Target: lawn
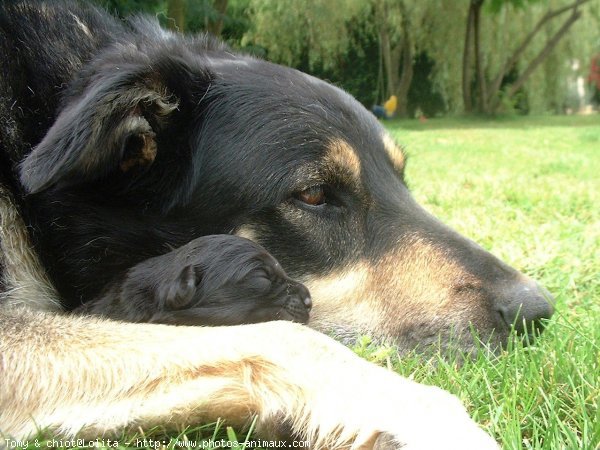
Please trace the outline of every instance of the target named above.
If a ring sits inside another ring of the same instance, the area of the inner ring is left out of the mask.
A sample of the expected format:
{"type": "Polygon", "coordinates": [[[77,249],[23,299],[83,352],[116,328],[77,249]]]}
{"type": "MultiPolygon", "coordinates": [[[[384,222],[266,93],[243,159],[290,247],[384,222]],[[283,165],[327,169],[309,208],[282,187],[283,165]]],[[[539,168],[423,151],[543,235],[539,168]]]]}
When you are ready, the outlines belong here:
{"type": "Polygon", "coordinates": [[[541,339],[528,348],[519,345],[493,359],[482,357],[459,367],[449,361],[427,366],[418,357],[388,358],[390,352],[374,349],[363,343],[358,352],[376,359],[387,358],[398,372],[422,382],[438,385],[460,396],[473,415],[507,449],[600,449],[600,415],[599,410],[600,358],[600,117],[548,117],[507,119],[490,122],[465,119],[387,122],[386,126],[399,142],[404,144],[409,155],[407,178],[416,198],[438,217],[515,267],[536,279],[553,293],[557,301],[555,316],[541,339]]]}
{"type": "MultiPolygon", "coordinates": [[[[455,119],[386,122],[386,127],[406,148],[409,155],[407,178],[416,198],[436,215],[501,258],[537,280],[551,291],[557,300],[556,313],[541,339],[527,348],[516,342],[511,349],[495,357],[482,355],[461,364],[439,358],[427,362],[417,355],[398,356],[393,348],[373,346],[366,336],[353,348],[358,354],[421,382],[440,386],[458,395],[466,404],[473,417],[495,437],[504,449],[598,449],[600,441],[599,384],[600,372],[600,116],[584,117],[559,117],[515,118],[492,121],[455,119]]],[[[231,429],[221,426],[217,432],[210,426],[187,431],[188,439],[235,438],[231,429]]],[[[150,432],[154,439],[166,439],[167,448],[178,448],[177,441],[187,436],[171,437],[150,432]]],[[[120,441],[129,443],[147,436],[143,434],[120,441]]],[[[238,440],[243,441],[246,434],[238,433],[238,440]]]]}

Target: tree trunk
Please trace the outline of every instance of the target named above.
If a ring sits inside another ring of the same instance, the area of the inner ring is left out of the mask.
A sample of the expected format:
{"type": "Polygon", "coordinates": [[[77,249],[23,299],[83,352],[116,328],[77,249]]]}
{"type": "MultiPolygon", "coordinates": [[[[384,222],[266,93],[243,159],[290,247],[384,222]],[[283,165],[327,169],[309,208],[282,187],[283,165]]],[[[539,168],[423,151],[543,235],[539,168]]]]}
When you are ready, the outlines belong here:
{"type": "Polygon", "coordinates": [[[487,94],[485,74],[483,63],[480,34],[481,26],[481,8],[485,0],[472,0],[471,4],[473,7],[473,22],[474,44],[475,61],[477,80],[477,88],[478,110],[479,113],[487,113],[487,94]]]}
{"type": "Polygon", "coordinates": [[[386,78],[386,90],[384,96],[386,98],[393,93],[395,85],[394,84],[395,79],[393,67],[393,59],[392,55],[391,46],[388,33],[384,24],[380,30],[380,37],[382,49],[382,53],[386,78]]]}
{"type": "MultiPolygon", "coordinates": [[[[534,59],[530,62],[526,68],[516,81],[512,84],[505,94],[508,99],[512,98],[515,94],[523,85],[534,71],[547,57],[572,25],[581,17],[581,13],[575,9],[574,9],[571,15],[560,28],[552,37],[534,59]]],[[[493,106],[495,111],[499,105],[499,97],[497,96],[493,106]]]]}
{"type": "Polygon", "coordinates": [[[402,17],[402,41],[398,48],[401,48],[402,60],[401,75],[394,93],[397,96],[398,102],[397,116],[401,117],[406,117],[408,114],[408,94],[413,78],[413,65],[414,53],[411,36],[409,30],[410,25],[408,16],[403,3],[401,3],[402,17]]]}
{"type": "Polygon", "coordinates": [[[462,82],[463,105],[465,113],[472,113],[473,107],[471,93],[471,61],[473,34],[474,11],[473,4],[470,2],[467,20],[463,53],[462,82]]]}
{"type": "Polygon", "coordinates": [[[397,89],[399,76],[398,75],[399,63],[402,49],[399,45],[392,46],[387,25],[387,20],[388,12],[386,2],[381,0],[376,3],[376,12],[380,38],[386,83],[386,89],[384,94],[385,100],[395,93],[397,89]]]}
{"type": "Polygon", "coordinates": [[[409,20],[404,8],[404,4],[400,2],[400,6],[402,13],[402,33],[401,42],[396,44],[392,44],[387,26],[387,19],[388,15],[387,4],[380,0],[375,3],[377,22],[379,31],[386,83],[386,91],[384,96],[387,100],[391,95],[396,95],[398,102],[396,114],[403,117],[407,115],[407,101],[408,93],[413,77],[413,62],[414,54],[411,37],[409,31],[409,20]]]}
{"type": "Polygon", "coordinates": [[[183,33],[185,30],[186,3],[186,0],[168,0],[167,15],[169,19],[168,22],[168,27],[169,29],[183,33]]]}
{"type": "Polygon", "coordinates": [[[413,78],[413,52],[411,43],[403,44],[402,61],[402,71],[396,94],[398,102],[397,115],[400,117],[406,117],[408,114],[408,94],[413,78]]]}
{"type": "Polygon", "coordinates": [[[562,33],[562,28],[555,35],[527,68],[526,70],[512,86],[516,85],[525,75],[525,78],[511,94],[512,88],[507,93],[508,98],[511,98],[529,77],[531,73],[547,56],[567,30],[578,18],[573,19],[578,6],[579,6],[591,0],[576,0],[575,2],[558,9],[547,12],[537,23],[533,29],[526,37],[499,71],[493,82],[488,92],[488,102],[489,108],[492,113],[496,111],[500,103],[499,96],[502,82],[505,76],[515,65],[535,36],[542,30],[544,25],[554,18],[572,9],[572,14],[562,27],[566,27],[562,33]],[[540,57],[542,58],[530,69],[531,65],[540,57]],[[558,39],[551,45],[551,41],[555,38],[558,39]],[[525,74],[529,68],[529,73],[525,74]]]}
{"type": "Polygon", "coordinates": [[[206,27],[206,31],[220,38],[223,27],[223,19],[225,15],[227,8],[228,0],[215,0],[213,6],[215,10],[219,15],[216,21],[209,22],[206,27]]]}

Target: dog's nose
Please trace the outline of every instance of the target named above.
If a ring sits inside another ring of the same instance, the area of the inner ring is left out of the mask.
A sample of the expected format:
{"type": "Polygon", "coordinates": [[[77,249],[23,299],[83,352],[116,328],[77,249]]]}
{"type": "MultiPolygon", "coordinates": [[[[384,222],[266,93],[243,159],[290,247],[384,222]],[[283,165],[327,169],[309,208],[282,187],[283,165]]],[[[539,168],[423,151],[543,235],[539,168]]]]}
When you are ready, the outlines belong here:
{"type": "Polygon", "coordinates": [[[504,323],[510,327],[514,327],[515,331],[520,335],[527,335],[531,336],[542,331],[545,325],[545,321],[551,317],[554,311],[554,299],[548,291],[533,281],[528,280],[514,284],[503,290],[501,297],[503,301],[498,303],[495,308],[504,323]]]}

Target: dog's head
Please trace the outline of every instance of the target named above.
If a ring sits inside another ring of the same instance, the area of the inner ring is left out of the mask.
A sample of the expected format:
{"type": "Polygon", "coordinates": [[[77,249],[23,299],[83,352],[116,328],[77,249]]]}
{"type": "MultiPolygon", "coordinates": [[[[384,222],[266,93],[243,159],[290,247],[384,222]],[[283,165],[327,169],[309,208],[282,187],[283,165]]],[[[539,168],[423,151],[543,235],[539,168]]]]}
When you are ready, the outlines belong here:
{"type": "Polygon", "coordinates": [[[22,182],[30,192],[48,191],[67,192],[71,197],[101,190],[104,199],[111,198],[140,220],[154,220],[168,244],[179,245],[203,233],[235,233],[261,243],[279,260],[289,275],[306,284],[313,296],[312,326],[347,340],[363,332],[392,340],[407,348],[453,340],[466,349],[472,345],[471,329],[494,344],[504,344],[513,325],[522,334],[553,314],[546,292],[531,280],[439,222],[414,201],[404,181],[405,154],[376,119],[348,94],[329,84],[299,72],[245,56],[240,56],[204,39],[189,40],[159,31],[142,24],[144,38],[135,45],[114,47],[81,73],[65,100],[55,124],[21,166],[22,182]]]}

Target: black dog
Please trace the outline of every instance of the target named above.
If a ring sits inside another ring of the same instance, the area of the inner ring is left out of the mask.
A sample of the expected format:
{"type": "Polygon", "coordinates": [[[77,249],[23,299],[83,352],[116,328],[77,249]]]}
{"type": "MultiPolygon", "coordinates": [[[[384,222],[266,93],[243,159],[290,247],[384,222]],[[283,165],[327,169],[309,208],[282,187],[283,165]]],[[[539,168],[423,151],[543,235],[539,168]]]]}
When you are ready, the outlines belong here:
{"type": "Polygon", "coordinates": [[[238,54],[207,37],[186,37],[163,31],[155,22],[137,18],[125,24],[86,4],[55,2],[10,2],[0,8],[0,195],[3,295],[0,301],[0,431],[24,436],[40,425],[63,433],[106,434],[131,426],[211,420],[224,416],[242,425],[259,413],[258,431],[272,437],[288,431],[310,440],[312,446],[373,445],[382,431],[392,434],[394,445],[482,447],[490,445],[451,396],[404,380],[364,362],[324,335],[289,322],[210,328],[132,324],[86,317],[92,313],[130,321],[220,325],[280,319],[305,322],[316,329],[349,341],[362,332],[393,341],[404,350],[436,344],[472,349],[474,328],[492,348],[504,345],[513,326],[524,335],[553,313],[542,288],[473,243],[444,226],[415,203],[404,182],[405,157],[376,119],[344,91],[297,71],[238,54]]]}

